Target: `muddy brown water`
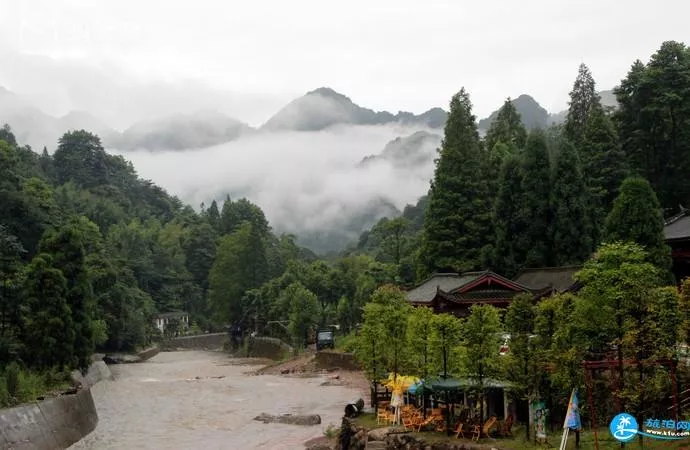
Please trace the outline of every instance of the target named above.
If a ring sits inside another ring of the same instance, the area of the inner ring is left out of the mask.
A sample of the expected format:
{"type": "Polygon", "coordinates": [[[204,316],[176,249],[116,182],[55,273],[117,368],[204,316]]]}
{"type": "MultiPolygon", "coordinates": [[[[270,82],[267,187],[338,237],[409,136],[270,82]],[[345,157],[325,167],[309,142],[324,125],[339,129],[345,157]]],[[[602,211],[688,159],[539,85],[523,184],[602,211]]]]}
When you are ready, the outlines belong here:
{"type": "Polygon", "coordinates": [[[261,367],[247,365],[246,361],[237,361],[220,352],[185,351],[160,353],[145,363],[110,366],[116,380],[101,382],[91,389],[99,416],[99,423],[95,431],[69,448],[74,450],[87,449],[263,449],[280,450],[304,449],[304,441],[321,436],[330,423],[338,427],[346,404],[361,397],[361,393],[351,388],[340,386],[321,386],[327,377],[293,378],[265,375],[256,376],[246,373],[261,367]],[[273,414],[320,414],[323,424],[309,427],[279,424],[265,424],[251,419],[263,412],[273,414]]]}

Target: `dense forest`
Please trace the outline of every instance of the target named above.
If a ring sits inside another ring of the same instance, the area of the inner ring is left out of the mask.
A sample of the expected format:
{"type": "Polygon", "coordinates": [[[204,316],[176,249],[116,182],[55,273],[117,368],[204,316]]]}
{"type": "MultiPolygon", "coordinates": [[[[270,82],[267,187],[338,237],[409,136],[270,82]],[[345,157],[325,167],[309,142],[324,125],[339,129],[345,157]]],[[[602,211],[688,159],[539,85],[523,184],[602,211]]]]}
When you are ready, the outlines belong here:
{"type": "MultiPolygon", "coordinates": [[[[66,131],[53,154],[18,145],[8,124],[0,132],[0,363],[4,377],[39,375],[47,385],[67,369],[87,367],[95,350],[126,351],[140,348],[160,337],[151,320],[157,312],[189,311],[192,331],[220,331],[233,324],[302,343],[310,327],[337,324],[345,334],[362,322],[363,308],[378,287],[387,283],[409,285],[436,271],[459,271],[489,268],[510,277],[522,268],[585,263],[602,242],[631,241],[641,245],[647,262],[668,273],[671,259],[661,237],[664,214],[674,213],[690,192],[685,175],[690,163],[690,49],[677,42],[665,42],[647,64],[637,60],[616,90],[618,109],[602,108],[593,78],[583,64],[574,83],[565,124],[527,133],[512,103],[507,99],[484,138],[479,136],[469,94],[463,89],[452,98],[429,194],[404,209],[402,217],[384,219],[362,235],[358,243],[335,258],[323,260],[296,244],[293,235],[275,235],[261,208],[247,200],[225,198],[195,210],[150,181],[140,178],[128,160],[106,153],[98,136],[82,130],[66,131]]],[[[0,388],[0,403],[11,403],[19,397],[0,388]]]]}
{"type": "Polygon", "coordinates": [[[331,264],[317,260],[312,252],[296,245],[293,235],[274,235],[261,209],[245,199],[214,201],[198,213],[151,182],[140,178],[129,161],[105,152],[98,136],[82,130],[65,132],[55,152],[36,154],[31,148],[19,146],[8,124],[0,130],[0,259],[1,301],[0,362],[4,373],[26,378],[45,373],[45,378],[25,383],[30,392],[4,393],[5,384],[0,382],[0,402],[7,404],[30,397],[43,384],[61,380],[60,374],[70,369],[88,367],[93,351],[130,351],[144,346],[161,337],[151,321],[156,313],[182,311],[191,313],[190,332],[221,331],[234,324],[283,337],[300,336],[314,324],[339,323],[347,330],[359,321],[360,307],[379,283],[393,280],[390,267],[367,256],[344,257],[331,264]]]}
{"type": "Polygon", "coordinates": [[[690,50],[683,43],[665,42],[646,64],[638,60],[614,91],[619,105],[617,109],[602,106],[591,72],[585,64],[581,65],[573,84],[565,123],[542,130],[527,131],[509,98],[500,109],[484,138],[480,139],[469,93],[463,89],[452,98],[430,191],[416,206],[408,206],[401,217],[382,220],[363,235],[351,252],[371,255],[379,260],[395,264],[400,282],[411,284],[434,272],[491,269],[509,278],[524,268],[582,264],[591,256],[600,243],[615,240],[630,240],[644,246],[657,266],[665,270],[670,269],[670,255],[659,236],[664,218],[677,213],[690,197],[686,174],[690,158],[690,136],[687,131],[690,118],[690,50]],[[624,197],[615,206],[613,201],[620,194],[624,197]]]}
{"type": "MultiPolygon", "coordinates": [[[[509,396],[523,405],[522,420],[527,418],[527,400],[543,400],[553,422],[562,425],[570,393],[576,387],[593,401],[579,404],[585,421],[598,417],[600,427],[623,410],[639,418],[687,414],[687,405],[676,403],[677,382],[686,387],[690,379],[677,345],[690,337],[690,279],[672,280],[670,248],[664,243],[664,216],[673,214],[688,201],[687,166],[690,156],[690,49],[678,42],[665,42],[646,64],[636,61],[615,92],[620,107],[614,110],[602,107],[589,68],[581,64],[571,92],[567,119],[563,125],[527,133],[511,101],[505,102],[484,138],[480,140],[469,94],[463,89],[453,97],[429,195],[419,202],[425,214],[422,222],[414,208],[408,208],[401,218],[383,220],[363,236],[356,250],[396,264],[398,276],[410,284],[434,272],[456,272],[489,268],[512,278],[520,269],[567,265],[582,266],[575,276],[578,287],[574,292],[559,293],[536,301],[532,295],[517,295],[505,311],[488,304],[473,305],[467,318],[434,313],[427,307],[412,308],[399,286],[380,286],[364,308],[363,324],[352,346],[372,380],[384,378],[389,372],[425,377],[448,374],[473,380],[472,397],[484,418],[483,401],[490,380],[507,380],[509,396]],[[582,361],[602,363],[590,373],[591,382],[586,383],[582,361]],[[504,357],[498,353],[505,332],[510,337],[509,352],[504,357]]],[[[525,419],[526,439],[531,429],[525,419]]]]}

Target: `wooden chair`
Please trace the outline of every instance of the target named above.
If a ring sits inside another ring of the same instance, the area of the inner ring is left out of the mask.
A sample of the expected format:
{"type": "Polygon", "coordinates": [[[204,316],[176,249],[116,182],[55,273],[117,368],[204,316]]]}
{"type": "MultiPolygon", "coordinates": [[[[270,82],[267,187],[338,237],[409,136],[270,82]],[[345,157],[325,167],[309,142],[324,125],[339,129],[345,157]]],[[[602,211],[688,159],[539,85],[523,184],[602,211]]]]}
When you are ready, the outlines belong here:
{"type": "Polygon", "coordinates": [[[465,437],[463,429],[464,425],[463,423],[459,423],[454,431],[455,431],[456,435],[456,438],[460,438],[461,435],[464,440],[465,437]]]}
{"type": "Polygon", "coordinates": [[[379,408],[377,411],[377,424],[379,425],[383,422],[387,421],[388,415],[387,411],[384,409],[379,408]]]}
{"type": "Polygon", "coordinates": [[[491,416],[485,423],[483,427],[480,427],[480,425],[474,425],[473,431],[473,435],[472,440],[478,441],[482,435],[489,436],[489,431],[494,425],[496,421],[496,416],[491,416]]]}

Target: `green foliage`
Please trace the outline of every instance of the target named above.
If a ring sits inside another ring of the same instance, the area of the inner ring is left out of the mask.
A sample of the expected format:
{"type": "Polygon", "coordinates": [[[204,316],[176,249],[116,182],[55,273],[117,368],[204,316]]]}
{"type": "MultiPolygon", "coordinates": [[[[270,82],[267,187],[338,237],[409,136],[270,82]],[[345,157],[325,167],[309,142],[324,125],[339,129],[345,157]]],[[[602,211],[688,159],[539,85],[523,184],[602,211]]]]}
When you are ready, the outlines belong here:
{"type": "Polygon", "coordinates": [[[456,350],[461,339],[461,324],[459,319],[449,314],[436,314],[431,321],[431,332],[429,340],[429,344],[434,363],[433,367],[445,377],[450,373],[457,371],[460,362],[456,350]]]}
{"type": "Polygon", "coordinates": [[[551,243],[549,239],[552,217],[549,200],[551,195],[551,171],[546,136],[543,131],[533,131],[529,135],[523,157],[521,171],[521,178],[520,219],[518,223],[519,233],[515,238],[515,249],[517,261],[523,261],[525,267],[549,267],[551,243]]]}
{"type": "Polygon", "coordinates": [[[581,170],[580,162],[575,147],[567,141],[562,141],[560,147],[553,174],[551,197],[552,222],[551,226],[552,234],[552,261],[554,265],[559,266],[579,264],[589,258],[593,249],[591,225],[588,208],[588,196],[581,170]]]}
{"type": "Polygon", "coordinates": [[[578,71],[578,75],[575,81],[571,92],[568,112],[564,128],[566,138],[577,145],[583,140],[590,115],[594,109],[600,108],[600,98],[596,91],[596,85],[589,69],[583,62],[579,67],[578,71]]]}
{"type": "Polygon", "coordinates": [[[628,177],[620,187],[620,193],[614,202],[613,208],[606,219],[604,234],[604,242],[626,241],[635,242],[642,246],[649,255],[649,261],[655,264],[659,269],[668,272],[671,264],[670,253],[670,248],[665,244],[663,231],[664,223],[657,197],[649,182],[640,177],[628,177]]]}
{"type": "Polygon", "coordinates": [[[209,281],[209,301],[217,319],[222,323],[240,323],[246,320],[250,305],[244,304],[242,300],[246,291],[259,287],[266,279],[266,256],[261,237],[255,227],[250,222],[244,222],[236,231],[221,238],[214,263],[211,269],[209,281]]]}
{"type": "Polygon", "coordinates": [[[522,175],[520,159],[516,156],[509,156],[503,162],[500,174],[499,189],[494,208],[494,219],[495,241],[492,258],[488,265],[495,271],[509,277],[514,276],[523,262],[523,257],[516,246],[517,240],[521,233],[520,217],[522,212],[520,208],[522,195],[522,175]]]}
{"type": "Polygon", "coordinates": [[[490,203],[486,181],[482,175],[484,164],[474,115],[468,93],[463,89],[450,101],[450,111],[445,127],[444,137],[429,194],[429,200],[424,227],[424,236],[422,244],[422,264],[427,272],[442,271],[460,271],[478,269],[481,265],[482,248],[491,240],[487,231],[490,220],[490,203]]]}
{"type": "Polygon", "coordinates": [[[391,285],[384,285],[377,289],[371,296],[371,301],[363,307],[363,316],[364,322],[360,331],[356,354],[358,359],[362,364],[368,377],[373,380],[384,375],[387,369],[397,374],[407,369],[406,342],[408,323],[408,318],[411,312],[411,307],[407,302],[405,294],[397,288],[391,285]]]}
{"type": "Polygon", "coordinates": [[[490,153],[493,150],[496,144],[501,143],[511,145],[519,149],[524,148],[527,138],[527,132],[523,124],[519,113],[512,102],[509,97],[499,110],[495,119],[491,124],[485,138],[486,147],[490,153]]]}
{"type": "Polygon", "coordinates": [[[423,378],[430,374],[433,360],[433,343],[434,321],[436,317],[430,308],[414,308],[409,317],[409,321],[407,331],[407,341],[409,344],[411,368],[423,378]]]}
{"type": "Polygon", "coordinates": [[[686,175],[690,167],[690,161],[686,156],[690,150],[690,135],[686,126],[690,118],[690,50],[681,42],[667,41],[663,43],[646,65],[637,59],[615,92],[619,107],[615,115],[618,126],[621,144],[632,171],[648,180],[658,195],[662,208],[675,210],[679,204],[687,204],[690,191],[690,181],[686,175]]]}
{"type": "Polygon", "coordinates": [[[470,309],[470,314],[464,323],[463,330],[464,337],[463,344],[465,348],[463,366],[469,378],[474,381],[474,385],[480,397],[481,412],[479,417],[483,417],[483,400],[485,393],[485,383],[488,378],[496,378],[500,373],[500,364],[497,356],[500,343],[501,324],[498,311],[495,307],[488,305],[473,305],[470,309]]]}
{"type": "Polygon", "coordinates": [[[297,282],[291,284],[281,292],[279,302],[288,305],[289,316],[288,329],[292,338],[294,343],[301,347],[305,345],[309,331],[314,329],[318,319],[319,305],[316,295],[307,289],[301,283],[297,282]]]}

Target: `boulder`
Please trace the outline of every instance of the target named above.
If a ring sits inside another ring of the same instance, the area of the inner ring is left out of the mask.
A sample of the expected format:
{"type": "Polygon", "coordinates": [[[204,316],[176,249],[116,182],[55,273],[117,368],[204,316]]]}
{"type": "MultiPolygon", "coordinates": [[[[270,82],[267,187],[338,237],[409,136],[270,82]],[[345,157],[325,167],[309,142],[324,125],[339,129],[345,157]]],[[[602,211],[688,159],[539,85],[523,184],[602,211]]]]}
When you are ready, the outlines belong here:
{"type": "Polygon", "coordinates": [[[253,419],[265,423],[277,423],[310,426],[321,424],[321,419],[319,415],[293,415],[289,414],[277,415],[272,415],[265,413],[263,413],[253,419]]]}
{"type": "Polygon", "coordinates": [[[400,429],[395,427],[385,427],[381,428],[372,429],[368,434],[368,441],[384,441],[388,435],[395,432],[399,432],[400,429]]]}

